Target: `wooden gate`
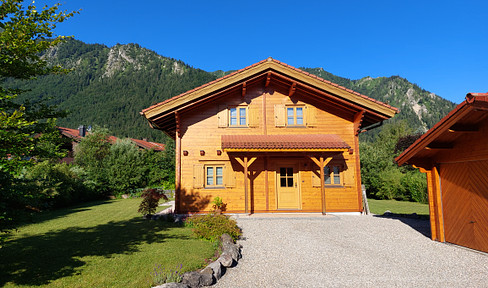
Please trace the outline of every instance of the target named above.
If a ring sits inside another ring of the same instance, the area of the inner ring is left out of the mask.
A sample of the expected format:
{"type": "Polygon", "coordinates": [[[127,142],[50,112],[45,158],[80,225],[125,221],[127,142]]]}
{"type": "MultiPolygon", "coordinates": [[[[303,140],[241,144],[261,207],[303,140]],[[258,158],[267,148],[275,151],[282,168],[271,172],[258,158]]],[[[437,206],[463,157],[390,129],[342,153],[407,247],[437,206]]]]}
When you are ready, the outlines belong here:
{"type": "Polygon", "coordinates": [[[442,200],[444,220],[444,228],[446,240],[448,242],[475,249],[488,252],[488,161],[479,161],[456,163],[442,164],[440,168],[440,173],[442,193],[442,200]]]}

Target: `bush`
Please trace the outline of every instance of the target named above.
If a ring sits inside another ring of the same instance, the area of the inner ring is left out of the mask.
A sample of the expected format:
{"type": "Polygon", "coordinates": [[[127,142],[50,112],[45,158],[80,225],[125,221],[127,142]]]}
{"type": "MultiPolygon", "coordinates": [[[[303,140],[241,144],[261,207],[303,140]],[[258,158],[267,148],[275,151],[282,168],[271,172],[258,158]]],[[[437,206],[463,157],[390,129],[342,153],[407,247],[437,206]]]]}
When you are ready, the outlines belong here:
{"type": "Polygon", "coordinates": [[[405,193],[408,194],[413,201],[426,204],[427,202],[428,204],[427,183],[425,174],[421,173],[417,171],[408,171],[402,179],[401,184],[405,190],[405,193]]]}
{"type": "Polygon", "coordinates": [[[17,188],[24,190],[26,194],[30,195],[27,205],[42,209],[43,208],[62,207],[84,201],[96,199],[95,193],[83,183],[71,166],[65,163],[52,163],[48,161],[43,161],[25,170],[19,186],[17,188]]]}
{"type": "Polygon", "coordinates": [[[110,147],[109,153],[104,160],[105,164],[104,163],[107,178],[112,192],[115,196],[119,196],[122,194],[129,193],[130,188],[139,187],[144,187],[144,176],[146,173],[146,168],[142,154],[138,148],[128,139],[118,140],[110,147]]]}
{"type": "Polygon", "coordinates": [[[139,207],[138,212],[143,214],[144,215],[151,215],[155,213],[160,199],[163,198],[168,201],[168,198],[163,194],[165,193],[160,193],[155,189],[146,189],[141,195],[142,198],[143,196],[143,200],[141,203],[139,207]]]}
{"type": "Polygon", "coordinates": [[[199,238],[214,241],[218,240],[222,234],[226,233],[230,235],[236,241],[242,234],[240,229],[237,225],[236,221],[231,219],[227,216],[223,215],[207,214],[205,215],[194,215],[186,219],[185,224],[186,225],[192,228],[193,233],[199,238]]]}

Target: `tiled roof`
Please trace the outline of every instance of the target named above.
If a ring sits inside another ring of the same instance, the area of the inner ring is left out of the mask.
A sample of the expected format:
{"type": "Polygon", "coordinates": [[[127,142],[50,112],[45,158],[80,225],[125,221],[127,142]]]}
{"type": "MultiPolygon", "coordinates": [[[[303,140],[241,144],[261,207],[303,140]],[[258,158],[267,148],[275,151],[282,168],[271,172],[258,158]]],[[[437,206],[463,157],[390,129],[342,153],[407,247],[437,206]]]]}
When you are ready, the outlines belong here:
{"type": "MultiPolygon", "coordinates": [[[[128,138],[133,142],[139,147],[145,149],[153,149],[157,151],[164,151],[165,149],[165,144],[153,142],[131,138],[128,138]]],[[[83,138],[79,136],[79,132],[77,129],[73,129],[64,127],[59,127],[60,126],[57,127],[61,134],[68,137],[73,139],[78,142],[83,138]]],[[[111,143],[115,143],[118,139],[117,137],[113,136],[108,136],[108,139],[111,143]]]]}
{"type": "Polygon", "coordinates": [[[135,144],[142,148],[147,149],[153,149],[157,151],[164,151],[165,149],[165,144],[158,143],[146,141],[147,140],[142,140],[131,138],[130,138],[135,144]]]}
{"type": "Polygon", "coordinates": [[[271,150],[291,150],[314,149],[335,150],[333,149],[343,150],[352,148],[337,135],[333,134],[307,134],[303,135],[222,135],[222,149],[239,149],[244,150],[248,149],[252,150],[256,149],[271,150]]]}
{"type": "Polygon", "coordinates": [[[272,61],[273,62],[294,70],[308,76],[348,92],[356,95],[373,102],[386,107],[393,110],[398,111],[398,109],[394,107],[382,102],[339,85],[330,81],[324,79],[317,76],[304,71],[277,60],[273,59],[271,57],[261,61],[229,74],[210,82],[183,93],[161,102],[153,105],[147,108],[142,110],[142,114],[143,113],[151,109],[172,101],[184,96],[193,92],[214,84],[232,76],[243,72],[268,61],[272,61]]]}

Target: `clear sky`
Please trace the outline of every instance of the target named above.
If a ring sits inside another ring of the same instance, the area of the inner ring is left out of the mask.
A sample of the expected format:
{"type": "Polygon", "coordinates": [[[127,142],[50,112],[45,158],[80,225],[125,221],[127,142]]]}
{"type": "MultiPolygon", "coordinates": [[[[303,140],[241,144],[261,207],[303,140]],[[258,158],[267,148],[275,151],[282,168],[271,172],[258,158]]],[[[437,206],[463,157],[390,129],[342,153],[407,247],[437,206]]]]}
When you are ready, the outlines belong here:
{"type": "MultiPolygon", "coordinates": [[[[424,88],[456,103],[462,102],[467,92],[488,92],[488,22],[486,16],[488,9],[488,1],[452,0],[434,1],[427,0],[399,1],[347,1],[343,0],[327,1],[232,1],[197,1],[179,0],[167,1],[145,0],[134,1],[78,0],[61,1],[62,9],[75,10],[81,9],[80,14],[59,25],[56,31],[58,35],[73,35],[76,39],[89,43],[99,43],[111,46],[118,44],[137,43],[164,56],[181,60],[190,65],[207,71],[240,69],[271,56],[276,59],[296,67],[320,67],[336,75],[352,79],[398,75],[424,88]]],[[[36,5],[56,3],[50,0],[37,0],[36,5]]]]}

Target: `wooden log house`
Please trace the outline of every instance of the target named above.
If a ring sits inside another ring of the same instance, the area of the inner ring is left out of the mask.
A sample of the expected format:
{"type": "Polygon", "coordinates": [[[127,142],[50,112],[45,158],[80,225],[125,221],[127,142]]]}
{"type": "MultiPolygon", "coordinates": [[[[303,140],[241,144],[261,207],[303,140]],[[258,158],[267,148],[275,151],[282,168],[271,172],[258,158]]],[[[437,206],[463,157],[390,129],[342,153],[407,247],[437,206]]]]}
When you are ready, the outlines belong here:
{"type": "Polygon", "coordinates": [[[432,240],[452,243],[478,250],[488,252],[488,93],[468,93],[465,101],[460,104],[396,158],[398,165],[410,164],[417,168],[427,176],[431,231],[432,240]]]}
{"type": "Polygon", "coordinates": [[[397,114],[397,109],[273,59],[269,58],[143,110],[141,114],[146,117],[152,128],[162,130],[176,141],[176,213],[206,212],[211,210],[211,202],[217,195],[223,199],[227,213],[295,212],[362,212],[362,203],[358,135],[360,129],[388,119],[397,114]]]}

